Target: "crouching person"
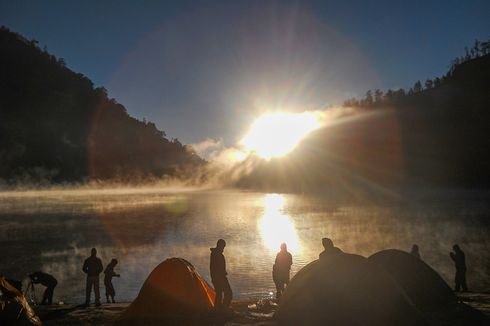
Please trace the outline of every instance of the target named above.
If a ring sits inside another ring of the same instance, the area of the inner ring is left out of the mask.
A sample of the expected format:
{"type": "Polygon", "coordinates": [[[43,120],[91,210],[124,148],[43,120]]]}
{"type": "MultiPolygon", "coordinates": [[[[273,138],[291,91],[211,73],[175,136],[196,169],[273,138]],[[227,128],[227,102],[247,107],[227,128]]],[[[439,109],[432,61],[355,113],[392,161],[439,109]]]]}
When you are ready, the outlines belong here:
{"type": "Polygon", "coordinates": [[[46,287],[41,304],[46,304],[51,305],[53,300],[54,290],[58,283],[56,279],[52,275],[38,271],[29,275],[30,280],[34,284],[40,284],[46,287]]]}

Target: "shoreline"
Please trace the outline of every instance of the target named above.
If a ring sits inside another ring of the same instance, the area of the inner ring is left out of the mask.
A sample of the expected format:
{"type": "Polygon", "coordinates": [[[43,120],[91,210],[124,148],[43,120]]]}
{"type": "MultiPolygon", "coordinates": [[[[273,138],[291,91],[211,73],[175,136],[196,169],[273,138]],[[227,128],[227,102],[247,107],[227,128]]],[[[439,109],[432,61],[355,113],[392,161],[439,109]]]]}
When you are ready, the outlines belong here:
{"type": "MultiPolygon", "coordinates": [[[[69,304],[45,306],[32,306],[45,325],[113,325],[124,312],[130,304],[128,301],[123,303],[107,304],[102,304],[99,308],[94,305],[87,307],[77,304],[69,304]]],[[[232,326],[236,325],[251,326],[272,326],[276,324],[273,318],[273,311],[265,312],[250,309],[249,306],[255,304],[255,301],[245,300],[232,302],[232,307],[236,314],[233,318],[226,322],[225,325],[232,326]]],[[[490,318],[490,291],[486,292],[476,292],[458,293],[457,296],[461,303],[465,304],[480,311],[490,318]]],[[[444,320],[442,323],[440,314],[427,314],[431,325],[464,325],[464,321],[460,320],[444,320]]]]}

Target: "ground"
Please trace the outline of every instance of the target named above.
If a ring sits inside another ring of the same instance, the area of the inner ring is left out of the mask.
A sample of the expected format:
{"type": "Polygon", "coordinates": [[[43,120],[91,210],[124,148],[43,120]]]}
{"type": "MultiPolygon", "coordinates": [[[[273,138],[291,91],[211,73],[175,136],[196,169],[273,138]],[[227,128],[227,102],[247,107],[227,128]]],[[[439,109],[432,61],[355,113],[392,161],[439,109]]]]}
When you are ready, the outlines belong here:
{"type": "MultiPolygon", "coordinates": [[[[43,320],[43,324],[48,326],[53,325],[112,325],[129,305],[129,303],[118,303],[116,304],[104,304],[100,307],[84,307],[79,305],[67,304],[63,305],[41,306],[34,307],[39,316],[43,320]]],[[[269,309],[274,307],[265,307],[262,309],[258,309],[254,302],[244,301],[240,301],[233,304],[233,308],[236,312],[235,317],[224,325],[229,326],[270,326],[275,325],[272,319],[273,312],[269,309]]],[[[490,293],[474,293],[470,292],[457,295],[461,301],[476,309],[480,310],[490,318],[490,293]]],[[[454,325],[464,325],[464,321],[456,321],[454,325]]],[[[435,323],[435,325],[453,325],[452,321],[450,324],[445,323],[435,323]]]]}
{"type": "MultiPolygon", "coordinates": [[[[48,326],[53,325],[113,325],[118,318],[119,318],[130,303],[117,303],[115,304],[104,304],[99,307],[92,306],[88,307],[70,304],[46,306],[35,306],[34,308],[42,320],[44,325],[48,326]]],[[[254,303],[249,301],[240,301],[233,303],[233,308],[236,313],[234,318],[225,324],[227,326],[243,326],[247,325],[262,326],[271,326],[276,324],[272,320],[273,311],[260,312],[254,307],[254,303]]]]}

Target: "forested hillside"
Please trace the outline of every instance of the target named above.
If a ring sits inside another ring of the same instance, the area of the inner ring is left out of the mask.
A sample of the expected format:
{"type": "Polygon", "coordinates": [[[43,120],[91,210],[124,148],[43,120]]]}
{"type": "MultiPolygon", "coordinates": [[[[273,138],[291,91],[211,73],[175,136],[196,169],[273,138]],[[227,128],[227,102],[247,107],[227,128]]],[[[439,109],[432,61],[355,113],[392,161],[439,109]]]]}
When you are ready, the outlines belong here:
{"type": "Polygon", "coordinates": [[[108,97],[107,91],[103,87],[96,88],[88,78],[67,68],[64,61],[39,48],[36,41],[27,39],[2,27],[0,33],[0,177],[6,183],[27,182],[38,182],[85,181],[95,179],[106,179],[137,180],[175,174],[176,171],[205,163],[192,150],[175,139],[171,140],[151,122],[137,120],[129,115],[123,105],[108,97]]]}

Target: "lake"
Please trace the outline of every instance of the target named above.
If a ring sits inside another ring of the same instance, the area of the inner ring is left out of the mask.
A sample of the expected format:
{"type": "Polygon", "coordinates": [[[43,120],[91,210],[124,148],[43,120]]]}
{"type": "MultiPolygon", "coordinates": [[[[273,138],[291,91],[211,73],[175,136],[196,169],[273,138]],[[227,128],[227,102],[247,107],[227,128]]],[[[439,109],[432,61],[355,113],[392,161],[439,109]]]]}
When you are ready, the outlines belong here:
{"type": "MultiPolygon", "coordinates": [[[[116,269],[122,276],[113,280],[117,292],[116,301],[131,301],[136,297],[145,279],[155,266],[170,256],[188,259],[209,282],[209,248],[215,246],[217,239],[224,238],[227,242],[225,253],[230,282],[236,299],[262,298],[270,296],[275,289],[271,277],[272,265],[280,244],[285,241],[293,257],[292,276],[307,263],[317,258],[322,249],[321,237],[330,237],[342,250],[367,256],[386,248],[409,250],[414,242],[419,245],[422,258],[442,275],[452,287],[454,268],[448,254],[454,243],[459,243],[467,257],[468,273],[467,277],[470,289],[481,290],[490,289],[490,202],[487,195],[476,193],[452,194],[432,200],[415,200],[393,204],[334,205],[325,198],[300,195],[261,193],[230,190],[216,191],[173,191],[140,188],[136,189],[97,189],[36,191],[0,193],[0,273],[12,278],[23,279],[28,273],[39,270],[53,274],[59,281],[55,294],[55,301],[82,303],[84,298],[85,275],[81,269],[85,258],[89,256],[91,247],[96,247],[105,267],[113,257],[120,261],[116,269]]],[[[103,298],[105,292],[101,281],[101,294],[103,298]]],[[[38,286],[38,299],[42,287],[38,286]]]]}

